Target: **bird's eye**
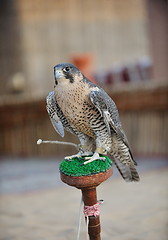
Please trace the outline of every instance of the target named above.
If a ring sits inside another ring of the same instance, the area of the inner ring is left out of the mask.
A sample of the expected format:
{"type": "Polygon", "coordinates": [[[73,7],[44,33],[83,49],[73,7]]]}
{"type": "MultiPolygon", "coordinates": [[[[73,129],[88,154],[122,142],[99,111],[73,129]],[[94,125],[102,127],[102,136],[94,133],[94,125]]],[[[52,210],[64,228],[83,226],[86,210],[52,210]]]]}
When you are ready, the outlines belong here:
{"type": "Polygon", "coordinates": [[[69,72],[71,68],[67,66],[67,67],[64,68],[65,73],[66,72],[69,72]]]}

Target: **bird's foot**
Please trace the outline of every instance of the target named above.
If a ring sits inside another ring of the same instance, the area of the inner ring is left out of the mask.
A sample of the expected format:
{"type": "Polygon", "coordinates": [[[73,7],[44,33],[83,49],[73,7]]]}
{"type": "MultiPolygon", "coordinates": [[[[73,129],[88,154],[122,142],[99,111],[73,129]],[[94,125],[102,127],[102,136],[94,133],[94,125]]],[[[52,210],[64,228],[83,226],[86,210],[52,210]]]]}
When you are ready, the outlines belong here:
{"type": "Polygon", "coordinates": [[[84,162],[83,165],[87,164],[96,160],[101,160],[106,161],[106,158],[104,157],[100,157],[99,153],[97,152],[96,152],[92,155],[94,156],[89,157],[85,157],[86,160],[88,160],[84,162]]]}
{"type": "Polygon", "coordinates": [[[91,152],[78,152],[78,153],[74,155],[68,156],[65,157],[65,160],[72,161],[73,158],[77,158],[86,157],[94,154],[91,152]]]}
{"type": "Polygon", "coordinates": [[[64,159],[68,161],[73,161],[73,158],[80,158],[81,156],[80,152],[74,155],[68,156],[67,155],[64,159]]]}

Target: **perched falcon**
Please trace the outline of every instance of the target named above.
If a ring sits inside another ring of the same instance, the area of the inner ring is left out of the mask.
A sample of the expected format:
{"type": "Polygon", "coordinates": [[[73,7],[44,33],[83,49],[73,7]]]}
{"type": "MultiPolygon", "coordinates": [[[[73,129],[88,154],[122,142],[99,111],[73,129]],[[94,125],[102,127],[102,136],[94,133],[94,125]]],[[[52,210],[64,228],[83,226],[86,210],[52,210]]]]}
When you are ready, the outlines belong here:
{"type": "Polygon", "coordinates": [[[139,176],[135,168],[136,162],[135,162],[131,153],[128,141],[121,125],[117,108],[114,102],[103,89],[89,81],[80,71],[80,70],[73,65],[68,63],[64,63],[54,66],[55,87],[54,85],[55,90],[49,93],[46,99],[46,108],[54,128],[64,138],[64,129],[74,134],[79,138],[80,144],[80,149],[77,154],[66,158],[69,159],[76,157],[85,156],[85,164],[86,164],[95,160],[100,159],[104,160],[103,154],[104,155],[110,154],[113,158],[113,160],[123,178],[127,181],[139,181],[139,176]],[[89,157],[94,149],[94,154],[90,157],[89,157]]]}

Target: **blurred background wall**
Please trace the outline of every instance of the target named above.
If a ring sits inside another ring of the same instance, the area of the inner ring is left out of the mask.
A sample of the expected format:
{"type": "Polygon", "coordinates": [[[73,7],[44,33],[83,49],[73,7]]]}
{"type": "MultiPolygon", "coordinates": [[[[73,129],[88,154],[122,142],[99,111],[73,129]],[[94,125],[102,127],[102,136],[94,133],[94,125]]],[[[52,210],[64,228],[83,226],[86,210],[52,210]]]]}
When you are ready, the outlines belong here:
{"type": "MultiPolygon", "coordinates": [[[[87,76],[107,90],[118,106],[122,122],[134,153],[141,154],[168,154],[167,142],[168,134],[167,126],[168,120],[168,70],[167,66],[168,60],[168,4],[166,0],[85,0],[47,0],[1,0],[0,7],[0,112],[0,151],[2,155],[26,156],[37,155],[45,156],[70,153],[76,150],[59,146],[42,145],[37,147],[36,142],[37,138],[48,139],[56,139],[61,140],[52,127],[45,109],[45,98],[49,91],[53,90],[53,66],[61,62],[71,62],[76,64],[87,76]]],[[[74,137],[67,133],[64,140],[71,141],[77,141],[74,137]]]]}

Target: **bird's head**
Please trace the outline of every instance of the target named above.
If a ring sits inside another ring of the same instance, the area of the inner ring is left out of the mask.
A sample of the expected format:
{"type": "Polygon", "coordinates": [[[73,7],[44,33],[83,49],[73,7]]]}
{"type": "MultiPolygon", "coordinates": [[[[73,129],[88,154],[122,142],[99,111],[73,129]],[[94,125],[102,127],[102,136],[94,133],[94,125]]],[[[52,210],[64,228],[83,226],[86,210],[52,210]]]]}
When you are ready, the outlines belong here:
{"type": "Polygon", "coordinates": [[[61,63],[63,64],[59,64],[54,67],[55,86],[60,85],[65,85],[70,83],[73,84],[75,82],[79,81],[83,78],[83,74],[81,73],[79,69],[72,64],[68,63],[61,63]]]}

